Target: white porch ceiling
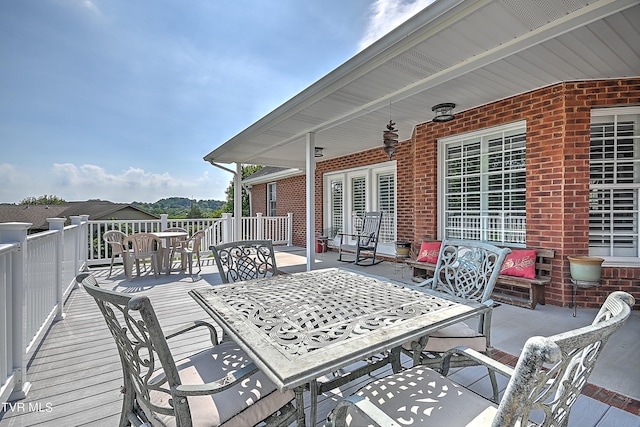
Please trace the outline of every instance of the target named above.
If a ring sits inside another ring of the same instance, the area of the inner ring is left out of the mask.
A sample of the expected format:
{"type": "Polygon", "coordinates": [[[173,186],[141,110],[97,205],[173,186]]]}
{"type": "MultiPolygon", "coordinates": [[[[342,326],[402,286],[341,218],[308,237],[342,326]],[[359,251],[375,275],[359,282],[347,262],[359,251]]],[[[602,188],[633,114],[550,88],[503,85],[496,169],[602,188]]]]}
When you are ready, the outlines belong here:
{"type": "Polygon", "coordinates": [[[342,156],[382,146],[382,132],[389,120],[390,110],[401,140],[410,138],[415,126],[433,119],[431,107],[442,102],[453,102],[457,113],[524,92],[566,81],[640,76],[640,1],[622,0],[478,0],[439,0],[315,83],[205,156],[204,160],[215,163],[237,163],[304,168],[306,133],[315,132],[315,145],[324,148],[324,160],[342,156]]]}

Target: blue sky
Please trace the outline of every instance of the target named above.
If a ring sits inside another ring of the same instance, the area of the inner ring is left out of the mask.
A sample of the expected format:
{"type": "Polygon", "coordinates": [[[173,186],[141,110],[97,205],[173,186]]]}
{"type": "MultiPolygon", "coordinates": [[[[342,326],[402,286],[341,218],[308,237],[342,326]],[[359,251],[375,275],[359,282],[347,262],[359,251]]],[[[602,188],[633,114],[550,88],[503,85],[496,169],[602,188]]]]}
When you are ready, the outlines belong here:
{"type": "Polygon", "coordinates": [[[152,202],[168,197],[223,200],[232,175],[204,162],[203,156],[332,70],[428,4],[429,0],[96,0],[18,0],[0,2],[0,203],[16,203],[27,197],[54,195],[69,201],[99,199],[117,202],[152,202]]]}

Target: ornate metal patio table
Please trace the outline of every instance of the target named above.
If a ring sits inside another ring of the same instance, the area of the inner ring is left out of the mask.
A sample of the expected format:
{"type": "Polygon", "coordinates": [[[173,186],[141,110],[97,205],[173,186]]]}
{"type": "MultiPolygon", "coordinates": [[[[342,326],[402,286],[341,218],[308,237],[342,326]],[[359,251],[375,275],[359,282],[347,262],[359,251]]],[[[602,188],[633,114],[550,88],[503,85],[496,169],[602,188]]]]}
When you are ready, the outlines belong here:
{"type": "MultiPolygon", "coordinates": [[[[278,276],[193,290],[189,293],[238,345],[245,350],[259,368],[282,390],[295,389],[299,400],[297,404],[302,404],[302,391],[308,384],[311,394],[310,420],[313,426],[316,416],[317,393],[347,383],[342,377],[318,387],[316,379],[350,365],[395,348],[395,357],[389,357],[380,365],[399,362],[399,345],[490,309],[485,304],[467,303],[453,297],[415,288],[380,277],[334,268],[278,276]]],[[[361,375],[374,369],[355,373],[361,375]]],[[[304,418],[298,423],[304,425],[304,418]]]]}

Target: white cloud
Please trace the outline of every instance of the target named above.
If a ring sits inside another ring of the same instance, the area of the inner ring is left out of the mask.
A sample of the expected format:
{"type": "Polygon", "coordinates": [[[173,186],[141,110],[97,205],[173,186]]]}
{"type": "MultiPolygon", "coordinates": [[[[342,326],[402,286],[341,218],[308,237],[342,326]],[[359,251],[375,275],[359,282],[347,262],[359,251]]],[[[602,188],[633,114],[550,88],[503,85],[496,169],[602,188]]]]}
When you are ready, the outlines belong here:
{"type": "Polygon", "coordinates": [[[360,44],[360,51],[373,43],[427,6],[436,0],[415,0],[411,1],[403,0],[376,0],[372,8],[372,13],[366,33],[360,44]]]}
{"type": "Polygon", "coordinates": [[[149,172],[139,168],[130,167],[120,173],[111,173],[98,165],[86,164],[79,166],[69,163],[63,164],[54,164],[53,173],[55,180],[55,187],[59,189],[58,196],[68,200],[81,200],[99,198],[117,202],[130,202],[134,201],[153,202],[165,197],[192,197],[198,199],[214,199],[223,200],[223,194],[212,194],[213,188],[220,188],[225,189],[230,179],[219,178],[213,179],[207,171],[192,179],[177,178],[166,172],[162,173],[149,172]]]}

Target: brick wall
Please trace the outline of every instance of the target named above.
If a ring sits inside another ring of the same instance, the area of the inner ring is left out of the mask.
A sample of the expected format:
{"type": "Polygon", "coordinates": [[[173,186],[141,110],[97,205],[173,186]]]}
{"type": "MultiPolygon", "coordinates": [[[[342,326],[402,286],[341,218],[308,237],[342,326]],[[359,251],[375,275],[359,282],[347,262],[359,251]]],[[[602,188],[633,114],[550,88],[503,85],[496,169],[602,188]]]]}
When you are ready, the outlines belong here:
{"type": "MultiPolygon", "coordinates": [[[[494,103],[456,114],[455,120],[444,123],[429,122],[417,125],[411,139],[400,144],[394,158],[397,162],[397,186],[398,238],[418,243],[423,239],[437,239],[437,139],[522,120],[526,120],[527,144],[526,162],[527,222],[527,246],[555,249],[552,284],[546,288],[546,299],[549,304],[567,306],[571,300],[568,255],[588,255],[589,132],[591,108],[612,106],[640,105],[640,78],[562,83],[505,99],[494,103]]],[[[580,307],[599,307],[609,293],[620,289],[632,293],[640,302],[640,269],[607,267],[603,269],[603,285],[597,289],[577,290],[577,300],[580,307]]],[[[318,162],[316,169],[316,230],[322,230],[323,177],[324,173],[381,163],[389,159],[380,147],[345,157],[318,162]]],[[[305,190],[304,177],[295,177],[278,182],[278,213],[293,212],[295,225],[294,244],[305,246],[305,190]]],[[[253,191],[254,207],[266,205],[266,190],[253,191]]]]}

